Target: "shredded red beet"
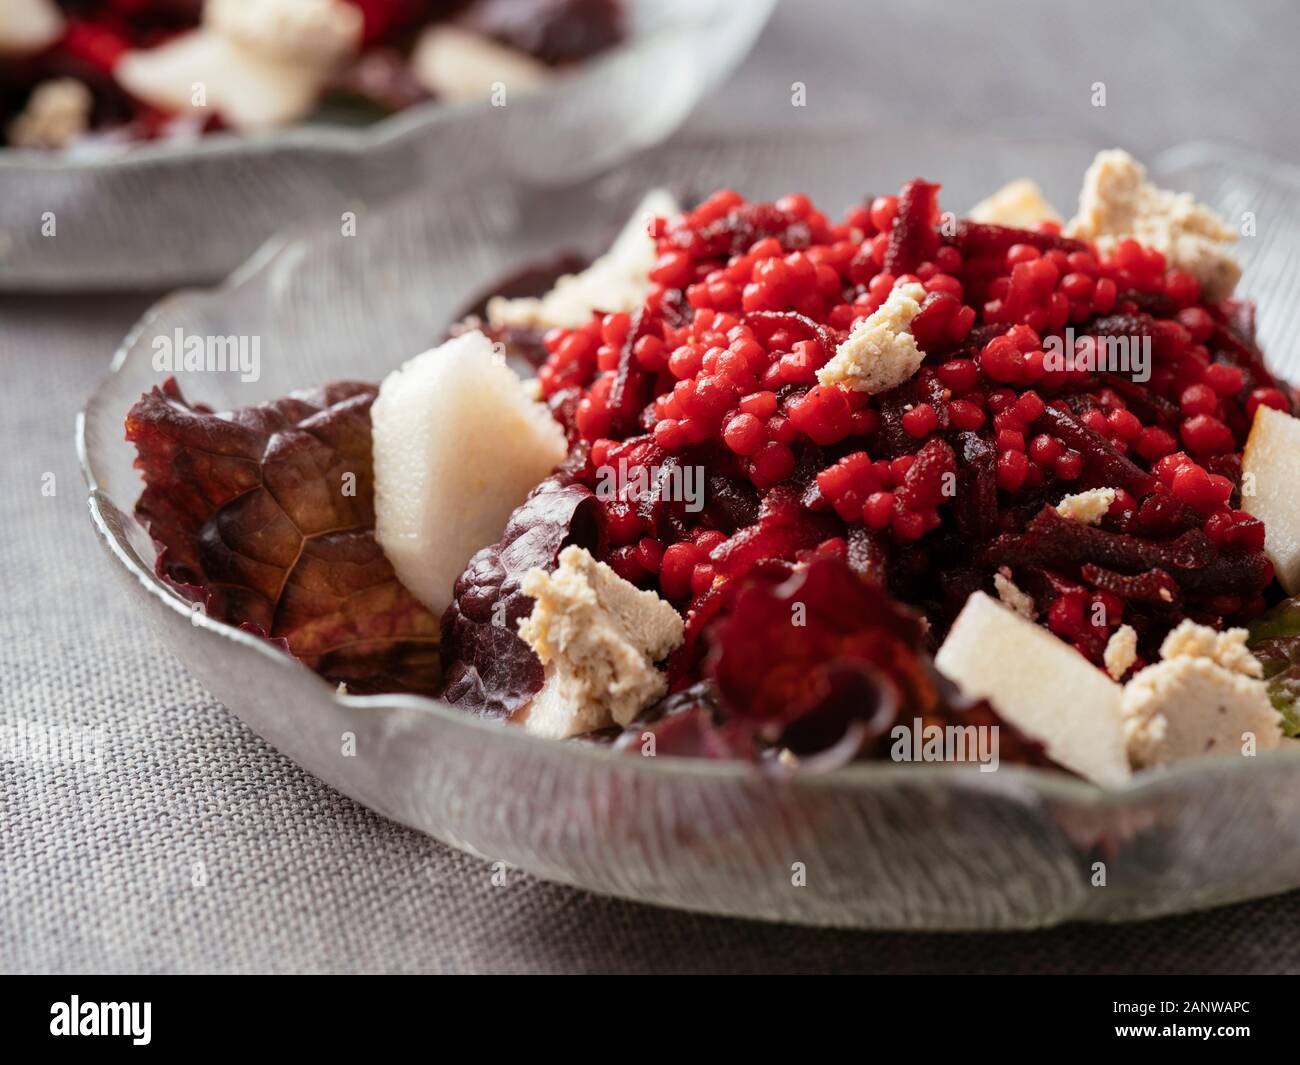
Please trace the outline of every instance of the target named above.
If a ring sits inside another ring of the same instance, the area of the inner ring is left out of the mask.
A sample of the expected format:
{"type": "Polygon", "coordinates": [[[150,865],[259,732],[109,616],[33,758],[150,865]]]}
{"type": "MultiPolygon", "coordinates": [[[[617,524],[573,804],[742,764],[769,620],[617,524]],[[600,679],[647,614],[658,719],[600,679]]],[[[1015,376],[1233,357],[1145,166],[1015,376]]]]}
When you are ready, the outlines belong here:
{"type": "Polygon", "coordinates": [[[918,178],[904,185],[899,196],[897,213],[890,232],[882,269],[896,276],[913,272],[932,258],[939,245],[939,235],[935,227],[939,221],[938,185],[927,183],[918,178]]]}
{"type": "Polygon", "coordinates": [[[952,243],[968,260],[1003,260],[1012,247],[1019,245],[1028,245],[1042,252],[1061,251],[1068,253],[1087,253],[1088,249],[1084,242],[1062,237],[1057,233],[1046,230],[1025,230],[962,219],[957,222],[952,243]]]}

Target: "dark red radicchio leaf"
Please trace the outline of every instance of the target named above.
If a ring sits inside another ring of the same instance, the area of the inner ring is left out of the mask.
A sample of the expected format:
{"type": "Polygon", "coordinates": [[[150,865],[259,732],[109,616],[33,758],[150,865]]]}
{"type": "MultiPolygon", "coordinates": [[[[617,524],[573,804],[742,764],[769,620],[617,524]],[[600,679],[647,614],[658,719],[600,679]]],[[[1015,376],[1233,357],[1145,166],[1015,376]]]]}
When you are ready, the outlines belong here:
{"type": "Polygon", "coordinates": [[[453,600],[443,616],[441,626],[445,679],[442,697],[452,705],[483,717],[505,718],[523,706],[542,688],[544,668],[534,652],[516,633],[519,620],[531,614],[534,600],[521,591],[522,578],[532,567],[554,570],[561,549],[572,543],[598,552],[599,506],[594,493],[561,472],[542,482],[512,514],[499,543],[477,551],[454,587],[453,600]]]}
{"type": "Polygon", "coordinates": [[[769,740],[778,741],[786,731],[829,700],[837,703],[842,692],[858,695],[875,732],[891,723],[894,713],[904,707],[923,708],[934,702],[934,694],[917,661],[917,652],[925,633],[920,618],[895,603],[879,585],[860,581],[844,563],[822,558],[801,569],[788,567],[760,569],[738,589],[707,632],[710,649],[705,661],[705,673],[717,683],[721,704],[726,712],[752,721],[769,740]]]}
{"type": "Polygon", "coordinates": [[[346,682],[352,691],[434,691],[439,680],[438,621],[400,583],[374,537],[370,410],[377,389],[364,383],[337,382],[267,403],[220,414],[186,402],[173,378],[137,400],[126,417],[126,437],[135,444],[145,487],[135,511],[158,546],[157,573],[217,619],[266,637],[328,679],[346,682]]]}
{"type": "MultiPolygon", "coordinates": [[[[822,557],[802,567],[761,568],[742,584],[706,633],[710,646],[703,670],[715,682],[724,720],[748,722],[760,737],[804,757],[836,750],[840,761],[888,756],[893,727],[914,725],[999,725],[999,758],[1031,764],[1049,764],[1041,747],[1002,720],[987,703],[966,700],[937,673],[923,647],[926,628],[920,617],[893,600],[879,584],[859,579],[843,561],[822,557]]],[[[819,768],[831,767],[819,758],[819,768]]]]}

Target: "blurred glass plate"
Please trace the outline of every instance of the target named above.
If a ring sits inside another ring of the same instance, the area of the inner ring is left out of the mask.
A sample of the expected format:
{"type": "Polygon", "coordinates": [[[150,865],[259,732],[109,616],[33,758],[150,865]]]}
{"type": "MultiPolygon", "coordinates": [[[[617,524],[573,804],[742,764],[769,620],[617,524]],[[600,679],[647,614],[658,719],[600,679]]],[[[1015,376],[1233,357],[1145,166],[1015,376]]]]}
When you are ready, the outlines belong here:
{"type": "MultiPolygon", "coordinates": [[[[1247,760],[1210,760],[1139,776],[1128,788],[1109,792],[1065,775],[1007,766],[987,775],[944,766],[858,765],[824,775],[773,781],[745,765],[644,758],[576,743],[555,743],[470,718],[428,699],[344,696],[269,645],[194,611],[153,576],[154,548],[130,514],[140,486],[121,427],[130,403],[164,376],[151,368],[151,340],[179,329],[196,334],[254,334],[262,338],[262,379],[244,384],[232,375],[181,375],[186,396],[222,409],[276,397],[295,388],[342,377],[376,379],[435,340],[455,312],[495,279],[541,253],[575,245],[593,253],[648,186],[666,182],[689,194],[728,184],[757,197],[801,189],[833,213],[919,173],[945,180],[944,205],[960,211],[1006,179],[1033,174],[1062,208],[1069,205],[1095,145],[938,134],[841,131],[771,140],[685,141],[641,155],[611,175],[567,191],[524,191],[502,180],[456,197],[416,197],[366,217],[354,239],[325,230],[277,242],[219,289],[180,293],[158,304],[126,341],[77,425],[92,520],[119,577],[162,640],[216,696],[278,749],[356,800],[467,851],[508,862],[545,878],[642,901],[726,914],[828,925],[912,929],[1027,928],[1073,919],[1125,920],[1209,906],[1300,887],[1300,745],[1247,760]],[[342,755],[344,734],[356,734],[356,756],[342,755]]],[[[1261,298],[1261,333],[1294,365],[1296,250],[1300,245],[1300,182],[1277,166],[1202,147],[1153,160],[1157,180],[1194,191],[1230,214],[1256,209],[1260,235],[1245,241],[1245,291],[1261,298]]]]}
{"type": "Polygon", "coordinates": [[[625,43],[501,108],[477,102],[422,104],[366,128],[305,124],[256,137],[219,133],[185,144],[143,144],[89,157],[0,149],[0,289],[14,291],[154,289],[221,278],[287,225],[340,217],[344,211],[361,211],[414,187],[432,197],[500,175],[540,185],[565,183],[589,176],[672,133],[701,97],[718,85],[750,49],[776,0],[629,0],[629,37],[625,43]],[[55,234],[46,235],[51,216],[55,234]]]}

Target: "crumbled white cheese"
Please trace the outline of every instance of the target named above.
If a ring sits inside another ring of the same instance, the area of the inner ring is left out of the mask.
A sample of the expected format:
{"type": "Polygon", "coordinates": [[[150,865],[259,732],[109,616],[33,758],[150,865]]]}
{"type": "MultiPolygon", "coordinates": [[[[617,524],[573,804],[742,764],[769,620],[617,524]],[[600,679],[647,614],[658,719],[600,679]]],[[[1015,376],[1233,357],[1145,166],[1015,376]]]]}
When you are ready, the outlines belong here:
{"type": "Polygon", "coordinates": [[[652,592],[639,590],[585,550],[571,545],[560,553],[558,567],[551,573],[535,568],[525,576],[521,589],[536,600],[532,614],[519,622],[519,634],[535,651],[545,667],[545,685],[521,715],[521,724],[531,732],[555,738],[577,735],[613,724],[628,724],[639,711],[667,693],[667,679],[653,664],[667,656],[683,640],[683,622],[676,609],[652,592]]]}
{"type": "Polygon", "coordinates": [[[916,374],[925,356],[918,347],[909,327],[925,298],[925,291],[919,283],[896,285],[885,301],[874,313],[856,324],[848,337],[837,349],[836,354],[817,372],[818,382],[824,386],[839,385],[857,391],[878,394],[899,386],[916,374]]]}
{"type": "Polygon", "coordinates": [[[1237,237],[1220,216],[1207,207],[1196,203],[1190,194],[1164,190],[1147,181],[1145,168],[1123,150],[1114,149],[1100,152],[1085,175],[1078,212],[1065,231],[1067,235],[1096,243],[1100,251],[1107,252],[1123,238],[1132,238],[1163,253],[1169,267],[1183,270],[1199,278],[1208,299],[1221,299],[1231,295],[1242,270],[1228,247],[1237,237]]]}
{"type": "Polygon", "coordinates": [[[498,82],[508,94],[525,94],[533,91],[551,76],[549,68],[533,57],[466,29],[445,23],[438,23],[423,31],[412,53],[411,70],[418,83],[430,93],[448,100],[474,100],[488,103],[498,82]]]}
{"type": "Polygon", "coordinates": [[[1126,624],[1116,629],[1109,639],[1103,654],[1103,660],[1107,671],[1114,680],[1119,681],[1137,660],[1137,632],[1130,626],[1126,624]]]}
{"type": "Polygon", "coordinates": [[[1003,565],[993,576],[994,587],[1001,602],[1029,620],[1034,620],[1038,614],[1033,597],[1019,588],[1014,582],[1010,568],[1003,565]]]}
{"type": "Polygon", "coordinates": [[[63,35],[65,24],[63,13],[54,0],[3,0],[0,4],[0,55],[24,55],[36,53],[55,43],[63,35]]]}
{"type": "Polygon", "coordinates": [[[674,217],[682,211],[674,197],[666,189],[653,189],[644,197],[607,252],[579,273],[560,277],[550,292],[540,298],[492,298],[486,307],[490,325],[520,328],[575,328],[588,323],[594,310],[610,313],[632,313],[640,307],[650,289],[649,273],[655,262],[655,241],[647,232],[650,217],[674,217]]]}
{"type": "Polygon", "coordinates": [[[1161,649],[1162,660],[1140,671],[1124,688],[1122,706],[1130,760],[1138,768],[1160,765],[1212,753],[1242,753],[1249,739],[1255,752],[1277,747],[1282,739],[1280,715],[1270,702],[1260,665],[1245,647],[1246,629],[1232,629],[1221,633],[1185,620],[1166,637],[1161,649]]]}
{"type": "Polygon", "coordinates": [[[361,8],[345,0],[206,0],[203,15],[204,25],[234,44],[272,61],[328,69],[360,49],[364,18],[361,8]]]}
{"type": "Polygon", "coordinates": [[[1094,525],[1100,522],[1105,516],[1116,497],[1116,491],[1111,488],[1099,488],[1065,496],[1057,505],[1055,509],[1061,517],[1087,525],[1094,525]]]}
{"type": "Polygon", "coordinates": [[[1039,186],[1029,178],[1019,178],[1008,183],[974,206],[967,215],[972,221],[1018,228],[1028,228],[1042,221],[1063,222],[1061,216],[1045,198],[1039,186]]]}
{"type": "Polygon", "coordinates": [[[33,90],[25,108],[8,126],[8,135],[11,143],[18,147],[57,149],[65,147],[88,130],[94,103],[92,94],[85,84],[73,77],[43,81],[33,90]]]}
{"type": "Polygon", "coordinates": [[[1211,660],[1228,671],[1255,678],[1263,678],[1263,666],[1246,645],[1249,631],[1241,627],[1221,631],[1185,620],[1167,635],[1161,646],[1161,656],[1164,660],[1180,657],[1203,657],[1211,660]]]}

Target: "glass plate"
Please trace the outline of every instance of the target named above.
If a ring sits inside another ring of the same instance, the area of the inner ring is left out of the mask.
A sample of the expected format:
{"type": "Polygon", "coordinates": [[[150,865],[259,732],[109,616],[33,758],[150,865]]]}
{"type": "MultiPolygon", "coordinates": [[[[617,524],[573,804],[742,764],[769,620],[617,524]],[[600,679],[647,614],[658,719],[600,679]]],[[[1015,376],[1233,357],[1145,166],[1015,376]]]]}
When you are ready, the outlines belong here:
{"type": "MultiPolygon", "coordinates": [[[[159,303],[128,338],[77,423],[92,520],[120,581],[163,641],[217,697],[277,748],[354,799],[454,845],[547,878],[622,897],[709,912],[828,925],[921,929],[1028,928],[1072,919],[1125,920],[1209,906],[1300,887],[1300,749],[1271,752],[1254,760],[1209,760],[1139,775],[1125,788],[1109,792],[1065,775],[1008,766],[987,775],[944,766],[856,765],[824,775],[773,781],[749,766],[619,754],[582,744],[549,742],[465,716],[428,699],[344,696],[269,645],[198,613],[154,578],[152,544],[130,515],[140,484],[121,425],[129,405],[164,376],[151,367],[151,339],[164,333],[251,334],[262,337],[262,376],[256,383],[197,373],[180,380],[187,397],[223,408],[264,400],[310,384],[343,377],[376,379],[439,336],[452,314],[497,277],[540,253],[573,246],[595,252],[647,186],[667,182],[689,193],[728,184],[758,197],[802,189],[832,212],[920,173],[945,179],[944,204],[960,211],[1006,178],[1034,174],[1060,206],[1067,208],[1096,145],[861,130],[762,140],[682,142],[644,154],[605,178],[565,191],[528,191],[501,179],[455,197],[414,196],[370,216],[351,239],[332,229],[287,238],[267,248],[221,288],[179,293],[159,303]],[[345,735],[355,735],[355,757],[343,754],[345,735]]],[[[1156,178],[1204,197],[1229,213],[1257,210],[1260,235],[1244,241],[1247,268],[1242,290],[1261,297],[1261,333],[1285,364],[1294,364],[1296,248],[1300,246],[1300,198],[1294,173],[1205,147],[1153,159],[1156,178]]]]}
{"type": "Polygon", "coordinates": [[[556,79],[542,91],[495,108],[479,102],[419,105],[367,128],[306,124],[255,137],[219,133],[188,144],[143,144],[92,157],[0,149],[0,290],[155,289],[222,278],[288,223],[338,219],[344,211],[362,212],[417,184],[428,195],[446,194],[491,175],[549,184],[569,182],[597,172],[672,133],[701,97],[718,85],[745,55],[770,14],[776,0],[629,0],[629,38],[623,45],[556,79]],[[51,214],[56,231],[46,235],[51,214]]]}

